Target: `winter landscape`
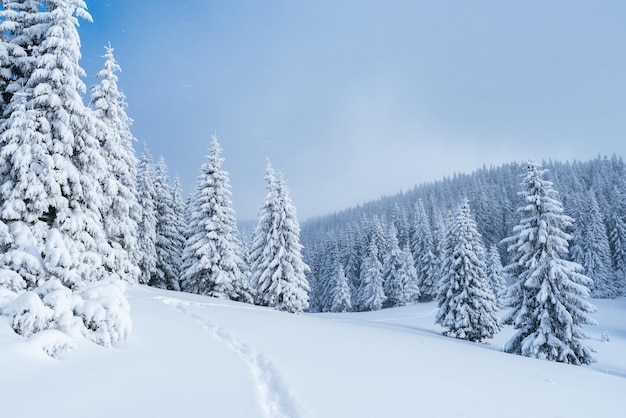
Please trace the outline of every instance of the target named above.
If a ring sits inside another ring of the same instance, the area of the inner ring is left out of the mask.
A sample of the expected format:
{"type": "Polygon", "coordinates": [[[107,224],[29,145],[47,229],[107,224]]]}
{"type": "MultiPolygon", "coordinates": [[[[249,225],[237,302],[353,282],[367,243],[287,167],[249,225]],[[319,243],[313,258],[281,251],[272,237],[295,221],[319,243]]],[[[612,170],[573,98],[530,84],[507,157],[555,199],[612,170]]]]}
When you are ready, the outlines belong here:
{"type": "Polygon", "coordinates": [[[91,19],[83,0],[3,0],[0,15],[0,394],[0,412],[3,417],[137,417],[168,416],[267,417],[561,417],[620,416],[626,384],[626,167],[621,156],[600,156],[584,161],[532,161],[507,163],[414,186],[408,190],[300,223],[285,175],[268,160],[265,171],[265,196],[251,232],[239,225],[233,205],[230,178],[219,137],[213,134],[192,191],[185,195],[179,178],[171,178],[165,158],[153,159],[148,143],[137,144],[118,79],[121,69],[110,45],[105,47],[96,85],[85,88],[77,22],[91,19]]]}

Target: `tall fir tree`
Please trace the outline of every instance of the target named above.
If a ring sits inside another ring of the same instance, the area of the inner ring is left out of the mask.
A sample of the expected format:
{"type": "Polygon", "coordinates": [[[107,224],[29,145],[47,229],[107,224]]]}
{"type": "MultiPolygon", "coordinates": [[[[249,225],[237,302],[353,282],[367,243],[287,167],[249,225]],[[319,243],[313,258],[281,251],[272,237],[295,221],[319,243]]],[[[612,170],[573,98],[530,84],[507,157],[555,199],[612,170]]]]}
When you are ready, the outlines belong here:
{"type": "Polygon", "coordinates": [[[508,290],[508,305],[513,308],[503,319],[504,324],[513,325],[518,331],[503,347],[506,352],[542,359],[580,365],[595,361],[592,348],[584,343],[585,335],[581,326],[595,324],[589,314],[596,309],[588,302],[590,279],[581,273],[582,267],[577,263],[568,261],[570,235],[564,231],[571,226],[573,219],[566,215],[551,182],[543,178],[545,172],[536,163],[528,162],[527,172],[522,183],[523,190],[519,193],[523,200],[523,205],[518,209],[524,216],[513,230],[513,235],[505,240],[513,261],[504,269],[516,281],[508,290]]]}
{"type": "Polygon", "coordinates": [[[376,239],[371,239],[368,246],[367,256],[363,259],[363,263],[361,267],[361,275],[360,284],[357,295],[357,306],[360,311],[380,310],[385,302],[387,298],[384,291],[384,283],[382,273],[383,266],[379,260],[378,247],[376,243],[376,239]]]}
{"type": "Polygon", "coordinates": [[[321,306],[322,302],[321,288],[319,284],[319,276],[321,265],[321,261],[322,257],[320,252],[316,251],[312,254],[305,256],[308,260],[308,264],[310,268],[306,276],[308,282],[311,290],[309,294],[309,303],[308,312],[322,312],[321,306]]]}
{"type": "Polygon", "coordinates": [[[492,244],[487,252],[486,259],[486,270],[487,280],[493,293],[496,298],[497,304],[500,308],[504,306],[507,289],[506,281],[499,251],[496,245],[492,244]]]}
{"type": "Polygon", "coordinates": [[[156,276],[157,256],[156,244],[157,238],[156,192],[155,188],[156,178],[156,173],[151,153],[145,142],[140,159],[138,169],[137,194],[139,204],[141,208],[141,219],[138,225],[138,246],[140,253],[140,257],[138,263],[140,270],[139,282],[143,284],[148,284],[152,277],[156,276]]]}
{"type": "Polygon", "coordinates": [[[179,285],[180,259],[177,253],[177,249],[176,245],[179,240],[178,236],[180,232],[177,228],[176,221],[176,217],[173,198],[174,197],[170,183],[168,172],[168,168],[163,157],[161,157],[156,167],[154,204],[156,220],[156,239],[155,243],[156,259],[155,269],[150,278],[149,285],[152,286],[172,290],[180,290],[179,285]]]}
{"type": "Polygon", "coordinates": [[[220,298],[250,302],[252,297],[248,279],[242,269],[243,262],[241,258],[243,254],[237,229],[235,213],[232,207],[230,187],[228,172],[222,169],[223,159],[221,155],[222,150],[215,136],[213,136],[208,160],[202,167],[190,205],[190,218],[186,235],[187,239],[183,254],[182,280],[185,284],[184,290],[220,298]]]}
{"type": "Polygon", "coordinates": [[[10,286],[19,296],[2,311],[8,315],[15,331],[26,336],[47,328],[68,331],[77,327],[84,336],[103,345],[113,345],[126,338],[130,329],[126,299],[102,261],[113,252],[104,229],[103,214],[107,209],[102,188],[109,176],[98,138],[98,132],[107,128],[83,102],[84,85],[80,78],[85,75],[78,62],[80,58],[80,41],[77,30],[78,18],[91,19],[82,0],[49,0],[44,3],[33,1],[3,2],[3,31],[10,31],[11,81],[2,94],[5,102],[4,117],[0,131],[0,241],[4,246],[0,260],[4,284],[9,278],[10,286]],[[100,291],[111,291],[106,304],[101,303],[100,291]]]}
{"type": "Polygon", "coordinates": [[[348,312],[352,310],[351,293],[347,278],[343,267],[340,261],[336,259],[335,268],[330,283],[330,287],[328,293],[328,311],[333,312],[348,312]]]}
{"type": "Polygon", "coordinates": [[[409,242],[409,237],[411,229],[410,226],[409,218],[404,208],[400,206],[396,203],[391,217],[391,224],[396,228],[398,244],[400,248],[404,248],[409,242]]]}
{"type": "Polygon", "coordinates": [[[43,240],[42,233],[51,227],[60,230],[66,246],[76,255],[77,273],[68,285],[73,288],[82,281],[96,281],[104,277],[101,255],[111,252],[106,244],[102,222],[103,201],[101,185],[107,175],[96,133],[102,126],[82,101],[80,94],[86,90],[80,78],[85,74],[78,64],[80,57],[80,41],[76,30],[77,20],[74,15],[90,19],[81,1],[49,1],[45,10],[21,12],[34,17],[24,19],[23,32],[31,40],[37,38],[37,43],[31,46],[23,71],[32,70],[23,74],[24,85],[13,94],[5,113],[10,115],[3,124],[1,157],[4,162],[0,168],[2,179],[2,218],[9,220],[25,220],[38,240],[43,240]]]}
{"type": "Polygon", "coordinates": [[[139,253],[137,238],[138,234],[138,225],[141,219],[141,210],[137,198],[137,169],[138,161],[135,155],[133,144],[136,140],[129,129],[133,122],[127,115],[125,97],[118,87],[118,78],[116,73],[122,70],[114,58],[112,47],[108,46],[104,55],[105,61],[103,69],[97,73],[100,83],[91,87],[91,105],[94,109],[96,116],[106,127],[98,132],[101,149],[109,173],[102,186],[104,194],[104,209],[103,219],[106,236],[113,251],[104,263],[110,272],[114,272],[129,283],[137,283],[140,273],[138,265],[139,253]]]}
{"type": "Polygon", "coordinates": [[[612,227],[609,237],[612,250],[612,257],[613,267],[616,279],[616,283],[621,295],[626,295],[626,222],[622,217],[614,213],[612,227]]]}
{"type": "Polygon", "coordinates": [[[268,164],[266,179],[268,193],[259,215],[259,222],[253,236],[251,252],[251,263],[252,285],[256,291],[257,303],[288,312],[298,312],[307,310],[309,305],[309,294],[310,288],[305,276],[309,268],[304,262],[302,256],[302,247],[299,236],[300,229],[295,210],[286,186],[281,178],[277,178],[273,168],[268,164]]]}
{"type": "Polygon", "coordinates": [[[603,218],[594,191],[585,191],[580,194],[578,203],[577,220],[574,224],[572,238],[575,244],[570,247],[572,259],[583,267],[585,275],[592,279],[593,283],[590,287],[592,297],[603,298],[612,298],[617,297],[619,292],[615,283],[615,277],[613,273],[609,242],[603,218]]]}
{"type": "Polygon", "coordinates": [[[497,309],[495,297],[488,284],[483,259],[485,253],[480,235],[476,224],[471,216],[469,204],[467,199],[458,209],[450,230],[448,247],[448,257],[444,262],[447,274],[441,278],[442,283],[441,292],[438,297],[439,310],[434,321],[446,329],[445,334],[466,340],[479,342],[494,335],[501,329],[496,314],[497,309]]]}
{"type": "Polygon", "coordinates": [[[318,270],[315,296],[317,300],[313,301],[317,304],[313,307],[321,312],[325,312],[331,309],[331,304],[330,292],[336,277],[337,264],[341,264],[339,246],[336,239],[329,239],[326,244],[319,261],[318,270]]]}
{"type": "Polygon", "coordinates": [[[364,221],[362,220],[359,224],[351,228],[350,238],[347,242],[347,248],[345,272],[347,277],[351,292],[351,299],[354,307],[360,282],[361,272],[361,265],[367,249],[367,244],[365,236],[365,226],[363,225],[364,221]]]}
{"type": "Polygon", "coordinates": [[[439,217],[440,223],[437,228],[439,239],[438,237],[437,263],[435,271],[435,275],[437,278],[435,285],[435,289],[436,299],[438,300],[443,297],[447,293],[450,282],[449,280],[444,280],[450,273],[450,261],[451,261],[454,248],[454,233],[455,215],[450,211],[448,211],[446,217],[447,221],[443,223],[443,218],[439,217]]]}
{"type": "Polygon", "coordinates": [[[392,225],[389,231],[389,235],[387,241],[390,248],[384,258],[382,275],[384,286],[384,290],[387,298],[384,306],[402,306],[407,304],[416,302],[420,294],[417,282],[418,277],[414,266],[414,262],[410,251],[407,251],[408,243],[404,250],[399,248],[399,243],[394,225],[392,225]]]}
{"type": "Polygon", "coordinates": [[[420,199],[416,206],[411,238],[411,249],[418,277],[417,282],[421,294],[420,299],[423,301],[429,301],[434,299],[436,295],[435,262],[434,247],[430,225],[422,202],[420,199]]]}
{"type": "Polygon", "coordinates": [[[176,270],[176,276],[178,283],[178,288],[183,290],[180,281],[182,266],[182,258],[186,240],[186,227],[185,214],[187,210],[182,197],[182,186],[179,177],[175,176],[172,188],[172,205],[174,214],[173,225],[175,232],[172,238],[172,246],[171,250],[172,256],[172,263],[176,270]]]}
{"type": "Polygon", "coordinates": [[[239,270],[242,272],[241,279],[236,285],[236,300],[245,303],[254,304],[255,300],[255,294],[256,290],[252,287],[251,281],[250,256],[250,252],[245,234],[238,230],[235,237],[236,243],[235,248],[238,254],[237,260],[239,263],[239,270]]]}
{"type": "Polygon", "coordinates": [[[374,216],[372,220],[368,226],[368,242],[373,244],[376,248],[376,252],[378,260],[382,264],[384,260],[384,257],[388,249],[388,245],[385,234],[386,225],[384,223],[378,216],[374,216]]]}

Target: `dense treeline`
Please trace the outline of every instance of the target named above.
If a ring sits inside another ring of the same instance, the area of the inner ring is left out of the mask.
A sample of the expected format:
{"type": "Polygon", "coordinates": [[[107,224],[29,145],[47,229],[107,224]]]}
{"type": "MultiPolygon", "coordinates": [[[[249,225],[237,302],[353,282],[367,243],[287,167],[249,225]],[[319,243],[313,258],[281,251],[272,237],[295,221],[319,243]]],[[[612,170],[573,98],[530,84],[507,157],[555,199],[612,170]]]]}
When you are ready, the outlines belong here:
{"type": "Polygon", "coordinates": [[[154,164],[148,147],[144,146],[138,170],[138,195],[143,210],[139,225],[138,242],[141,249],[139,283],[170,290],[183,291],[271,307],[290,312],[299,312],[308,309],[309,287],[304,274],[309,270],[302,258],[298,221],[286,184],[281,175],[268,165],[265,178],[268,192],[260,213],[259,222],[252,235],[250,247],[238,230],[235,213],[232,206],[229,175],[222,167],[221,147],[214,135],[207,161],[201,168],[195,187],[186,202],[182,202],[179,180],[170,181],[164,159],[154,164]]]}
{"type": "MultiPolygon", "coordinates": [[[[520,183],[526,164],[512,163],[495,168],[484,167],[468,175],[456,174],[440,181],[418,186],[407,192],[375,201],[328,216],[310,220],[303,224],[302,235],[306,261],[311,267],[309,278],[312,288],[311,309],[317,311],[366,310],[412,302],[419,292],[418,300],[431,300],[437,296],[437,284],[441,274],[437,267],[446,261],[441,259],[446,231],[452,223],[451,214],[466,200],[472,212],[484,248],[491,249],[489,257],[483,257],[492,276],[498,271],[498,264],[508,264],[512,257],[503,241],[520,221],[520,183]],[[403,248],[412,259],[412,271],[406,265],[400,274],[413,276],[419,290],[406,291],[412,296],[399,299],[384,293],[394,275],[388,275],[382,281],[382,271],[390,267],[390,256],[403,248]],[[348,283],[349,293],[344,296],[341,303],[335,303],[332,290],[344,281],[348,283]],[[367,303],[374,296],[383,303],[367,303]]],[[[569,258],[584,267],[585,274],[592,278],[591,290],[594,297],[609,298],[626,293],[626,166],[619,156],[597,158],[584,162],[543,162],[547,177],[553,182],[567,214],[576,221],[565,231],[572,235],[569,258]]]]}
{"type": "Polygon", "coordinates": [[[299,226],[285,181],[269,166],[266,177],[268,193],[254,234],[251,254],[237,230],[235,216],[231,206],[228,173],[222,169],[221,148],[214,137],[207,163],[203,165],[194,191],[184,203],[178,180],[171,183],[163,157],[155,164],[146,145],[137,160],[125,98],[118,86],[119,67],[109,46],[105,50],[103,69],[97,75],[99,83],[91,87],[87,105],[84,94],[88,91],[80,78],[86,76],[80,65],[80,39],[76,29],[79,19],[92,20],[83,0],[5,0],[0,11],[0,312],[16,332],[26,337],[49,329],[54,336],[44,349],[53,356],[72,348],[67,335],[81,335],[107,347],[125,340],[131,329],[128,303],[124,295],[125,284],[144,284],[269,306],[294,313],[308,308],[308,285],[304,274],[309,270],[302,260],[299,226]]]}

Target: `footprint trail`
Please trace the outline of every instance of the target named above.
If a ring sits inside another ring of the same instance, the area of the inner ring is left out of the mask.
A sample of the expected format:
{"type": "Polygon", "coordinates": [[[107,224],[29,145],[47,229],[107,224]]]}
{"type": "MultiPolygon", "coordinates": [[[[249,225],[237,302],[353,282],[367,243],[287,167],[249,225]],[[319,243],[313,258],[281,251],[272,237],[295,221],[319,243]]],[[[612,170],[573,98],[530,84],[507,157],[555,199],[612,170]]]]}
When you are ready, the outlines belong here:
{"type": "Polygon", "coordinates": [[[238,354],[250,370],[255,382],[263,415],[268,418],[304,418],[302,410],[291,394],[289,388],[285,383],[276,368],[264,354],[255,350],[248,345],[236,338],[223,328],[217,325],[211,321],[192,311],[190,307],[203,305],[189,302],[174,298],[164,297],[158,297],[162,302],[173,307],[182,313],[191,317],[200,323],[205,330],[238,354]]]}

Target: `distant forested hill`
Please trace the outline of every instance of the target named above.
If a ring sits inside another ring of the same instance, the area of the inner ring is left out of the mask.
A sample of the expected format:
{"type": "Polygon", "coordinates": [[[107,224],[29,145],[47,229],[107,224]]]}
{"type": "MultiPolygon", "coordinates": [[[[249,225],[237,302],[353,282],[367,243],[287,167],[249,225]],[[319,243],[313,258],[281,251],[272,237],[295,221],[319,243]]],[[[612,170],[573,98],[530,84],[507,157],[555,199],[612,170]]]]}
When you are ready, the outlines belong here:
{"type": "MultiPolygon", "coordinates": [[[[517,194],[521,188],[520,183],[526,171],[526,163],[511,163],[496,167],[484,167],[470,174],[457,174],[433,183],[419,185],[409,191],[386,197],[337,213],[307,221],[302,224],[302,242],[305,247],[305,258],[311,269],[309,279],[312,289],[312,309],[321,311],[338,310],[332,303],[343,280],[349,288],[350,309],[342,310],[368,310],[363,305],[364,279],[368,270],[384,269],[385,257],[392,249],[393,234],[397,239],[397,246],[410,252],[421,290],[421,300],[433,299],[435,290],[428,288],[436,285],[436,269],[449,215],[464,199],[468,200],[485,248],[496,246],[504,265],[510,258],[501,240],[512,234],[512,229],[521,220],[517,209],[523,204],[517,194]],[[372,265],[372,251],[381,266],[372,265]]],[[[596,158],[585,162],[567,162],[545,161],[540,165],[547,171],[545,177],[554,184],[567,214],[576,221],[570,231],[570,257],[585,267],[585,273],[602,285],[591,289],[594,297],[613,297],[626,293],[626,166],[620,156],[596,158]]]]}

